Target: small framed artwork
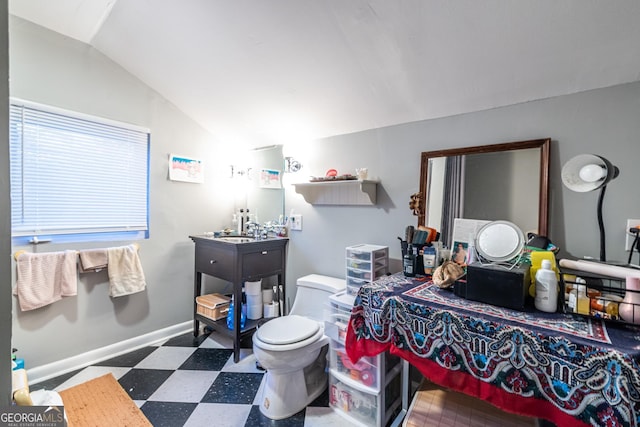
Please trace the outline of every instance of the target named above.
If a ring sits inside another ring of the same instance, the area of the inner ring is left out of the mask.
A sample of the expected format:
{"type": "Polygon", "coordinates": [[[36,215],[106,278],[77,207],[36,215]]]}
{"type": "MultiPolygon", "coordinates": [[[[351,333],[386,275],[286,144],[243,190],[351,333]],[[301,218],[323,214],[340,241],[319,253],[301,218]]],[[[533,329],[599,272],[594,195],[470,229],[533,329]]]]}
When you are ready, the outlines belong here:
{"type": "Polygon", "coordinates": [[[204,182],[204,165],[202,160],[170,154],[169,165],[169,179],[173,181],[178,181],[194,183],[200,183],[204,182]]]}
{"type": "Polygon", "coordinates": [[[281,170],[264,169],[260,169],[259,184],[260,188],[278,189],[282,188],[281,181],[281,170]]]}

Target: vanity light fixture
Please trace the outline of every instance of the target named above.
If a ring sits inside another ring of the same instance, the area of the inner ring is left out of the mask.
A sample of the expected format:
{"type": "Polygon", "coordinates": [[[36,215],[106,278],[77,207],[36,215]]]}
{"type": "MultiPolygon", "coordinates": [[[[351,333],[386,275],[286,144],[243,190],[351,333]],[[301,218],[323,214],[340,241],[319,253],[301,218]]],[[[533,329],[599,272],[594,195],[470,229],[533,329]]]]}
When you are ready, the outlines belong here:
{"type": "Polygon", "coordinates": [[[619,169],[606,159],[600,156],[589,154],[582,154],[572,158],[563,166],[561,174],[562,180],[565,186],[572,191],[581,192],[588,192],[600,189],[600,193],[597,206],[597,214],[600,236],[600,261],[606,261],[605,237],[605,232],[602,214],[602,210],[603,200],[607,184],[619,175],[619,169]]]}
{"type": "Polygon", "coordinates": [[[251,168],[240,168],[233,165],[230,165],[230,178],[238,178],[245,177],[246,179],[250,179],[250,176],[251,168]]]}
{"type": "Polygon", "coordinates": [[[286,173],[290,173],[299,171],[302,167],[302,164],[298,161],[296,160],[292,157],[285,157],[284,159],[285,165],[284,172],[286,173]]]}

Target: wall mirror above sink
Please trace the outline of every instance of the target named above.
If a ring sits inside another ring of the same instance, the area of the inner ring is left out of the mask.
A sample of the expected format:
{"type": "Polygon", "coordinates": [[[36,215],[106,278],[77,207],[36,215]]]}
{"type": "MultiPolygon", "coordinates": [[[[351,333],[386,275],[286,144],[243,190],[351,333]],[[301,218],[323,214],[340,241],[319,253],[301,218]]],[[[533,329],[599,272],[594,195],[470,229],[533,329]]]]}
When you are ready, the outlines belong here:
{"type": "Polygon", "coordinates": [[[253,213],[258,215],[258,219],[262,223],[269,221],[277,221],[281,215],[284,215],[284,190],[281,185],[277,188],[261,186],[261,171],[265,169],[279,172],[281,180],[284,166],[283,145],[273,145],[271,146],[261,147],[249,150],[247,162],[250,168],[250,178],[247,190],[246,205],[253,213]]]}
{"type": "Polygon", "coordinates": [[[423,152],[421,153],[420,192],[424,198],[424,212],[418,217],[418,225],[426,225],[440,231],[443,243],[449,247],[454,218],[463,218],[494,221],[499,220],[509,221],[517,225],[524,233],[533,232],[546,236],[548,232],[548,201],[550,138],[423,152]]]}

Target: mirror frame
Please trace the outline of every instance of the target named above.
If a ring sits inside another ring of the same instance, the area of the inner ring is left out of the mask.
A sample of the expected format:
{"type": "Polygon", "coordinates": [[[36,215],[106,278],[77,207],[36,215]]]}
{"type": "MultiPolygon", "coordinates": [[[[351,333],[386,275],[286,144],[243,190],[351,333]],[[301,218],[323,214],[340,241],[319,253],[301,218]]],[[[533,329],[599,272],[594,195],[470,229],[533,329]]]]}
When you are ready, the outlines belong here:
{"type": "Polygon", "coordinates": [[[421,194],[423,198],[424,211],[418,218],[418,226],[424,226],[426,222],[427,184],[429,161],[432,158],[473,154],[489,153],[534,148],[540,148],[540,169],[539,184],[540,188],[538,206],[538,234],[548,237],[549,166],[550,146],[551,138],[513,142],[449,149],[424,152],[421,153],[420,180],[419,186],[421,194]]]}

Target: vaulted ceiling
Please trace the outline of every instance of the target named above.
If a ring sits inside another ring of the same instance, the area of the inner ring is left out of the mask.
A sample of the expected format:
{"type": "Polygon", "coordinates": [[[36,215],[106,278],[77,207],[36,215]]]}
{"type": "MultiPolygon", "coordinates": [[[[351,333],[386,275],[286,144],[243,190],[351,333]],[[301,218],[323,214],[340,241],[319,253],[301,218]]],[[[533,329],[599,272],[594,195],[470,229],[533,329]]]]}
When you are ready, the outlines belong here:
{"type": "Polygon", "coordinates": [[[640,1],[629,0],[267,0],[9,0],[10,13],[91,45],[146,83],[222,140],[267,143],[300,141],[426,119],[459,114],[640,80],[640,1]]]}

